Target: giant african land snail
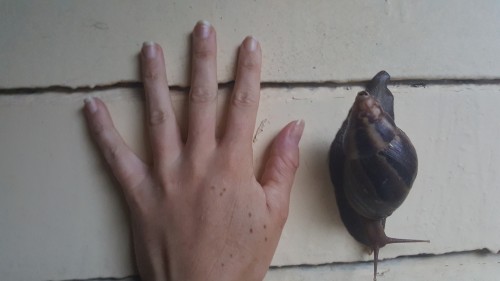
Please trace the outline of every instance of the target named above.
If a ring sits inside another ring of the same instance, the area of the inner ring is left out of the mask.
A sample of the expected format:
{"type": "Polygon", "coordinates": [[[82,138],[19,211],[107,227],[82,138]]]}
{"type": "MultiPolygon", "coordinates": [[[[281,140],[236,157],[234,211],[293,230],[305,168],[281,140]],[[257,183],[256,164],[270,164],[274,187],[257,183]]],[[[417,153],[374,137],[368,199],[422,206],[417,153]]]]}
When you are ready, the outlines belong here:
{"type": "Polygon", "coordinates": [[[415,149],[406,134],[395,125],[394,121],[393,96],[386,86],[390,78],[388,72],[380,71],[369,83],[366,90],[358,93],[354,103],[333,142],[330,149],[330,174],[335,189],[336,199],[341,218],[348,231],[356,240],[372,249],[374,253],[374,281],[376,277],[379,248],[391,243],[418,242],[429,242],[425,240],[401,239],[387,237],[384,231],[385,219],[393,213],[402,203],[410,190],[417,173],[417,167],[418,163],[415,149]]]}

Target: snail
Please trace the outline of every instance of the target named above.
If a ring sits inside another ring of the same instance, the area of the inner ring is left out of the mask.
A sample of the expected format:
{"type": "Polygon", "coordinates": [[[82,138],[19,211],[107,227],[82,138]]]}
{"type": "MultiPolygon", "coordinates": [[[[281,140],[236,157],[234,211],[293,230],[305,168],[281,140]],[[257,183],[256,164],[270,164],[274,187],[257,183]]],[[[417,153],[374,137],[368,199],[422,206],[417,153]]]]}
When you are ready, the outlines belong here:
{"type": "Polygon", "coordinates": [[[366,90],[358,93],[354,103],[330,147],[329,160],[330,176],[335,189],[336,200],[341,218],[349,233],[359,242],[370,248],[374,254],[374,280],[376,280],[378,257],[379,249],[390,243],[423,242],[430,242],[426,240],[402,239],[387,237],[384,230],[386,218],[392,214],[403,202],[407,196],[417,175],[418,160],[414,146],[404,132],[394,124],[394,97],[387,87],[390,77],[387,72],[381,71],[368,83],[366,90]]]}

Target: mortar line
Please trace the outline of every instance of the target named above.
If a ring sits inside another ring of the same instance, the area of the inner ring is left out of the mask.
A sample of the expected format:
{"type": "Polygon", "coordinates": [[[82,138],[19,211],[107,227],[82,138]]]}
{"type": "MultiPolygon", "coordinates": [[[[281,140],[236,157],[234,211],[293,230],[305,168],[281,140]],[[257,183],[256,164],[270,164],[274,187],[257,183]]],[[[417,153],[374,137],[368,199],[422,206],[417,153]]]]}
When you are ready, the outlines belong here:
{"type": "MultiPolygon", "coordinates": [[[[123,81],[114,83],[91,86],[80,86],[74,87],[62,85],[55,85],[43,87],[28,87],[0,88],[0,95],[38,94],[51,93],[71,94],[74,93],[87,93],[104,91],[116,89],[143,89],[143,82],[131,81],[123,81]]],[[[500,85],[500,78],[482,79],[474,79],[401,79],[391,80],[389,85],[399,86],[422,87],[448,85],[446,86],[475,85],[500,85]]],[[[274,88],[292,89],[293,88],[329,88],[333,89],[345,87],[365,86],[370,80],[355,80],[345,82],[327,81],[310,82],[306,81],[286,82],[261,82],[261,89],[274,88]]],[[[188,92],[190,86],[182,86],[174,85],[169,87],[170,90],[188,92]]],[[[218,84],[219,89],[226,89],[234,86],[234,81],[222,82],[218,84]]]]}
{"type": "MultiPolygon", "coordinates": [[[[379,259],[379,264],[381,263],[393,261],[403,259],[417,259],[424,258],[443,257],[447,257],[461,255],[477,254],[478,255],[499,255],[500,257],[500,252],[496,253],[492,252],[487,249],[478,249],[476,250],[454,251],[450,252],[435,254],[430,253],[428,254],[404,255],[393,257],[391,258],[379,259]]],[[[346,265],[354,265],[369,264],[373,263],[373,260],[367,260],[365,261],[339,262],[322,263],[312,264],[301,264],[278,266],[271,266],[270,269],[276,269],[299,268],[314,268],[331,266],[346,265]]]]}
{"type": "MultiPolygon", "coordinates": [[[[438,254],[421,254],[417,255],[397,256],[398,257],[384,259],[379,261],[379,263],[384,263],[400,259],[414,259],[423,258],[442,257],[446,257],[465,254],[488,255],[500,255],[500,252],[495,253],[490,251],[486,249],[479,249],[477,250],[457,251],[438,254]]],[[[331,266],[353,265],[353,266],[365,264],[370,264],[374,261],[370,260],[365,261],[341,262],[322,263],[316,264],[298,264],[294,265],[274,266],[270,266],[268,270],[285,269],[312,269],[331,266]]],[[[104,280],[102,281],[114,280],[118,281],[123,280],[140,280],[137,275],[131,275],[123,277],[105,277],[85,279],[79,279],[61,280],[64,281],[95,281],[104,280]]]]}

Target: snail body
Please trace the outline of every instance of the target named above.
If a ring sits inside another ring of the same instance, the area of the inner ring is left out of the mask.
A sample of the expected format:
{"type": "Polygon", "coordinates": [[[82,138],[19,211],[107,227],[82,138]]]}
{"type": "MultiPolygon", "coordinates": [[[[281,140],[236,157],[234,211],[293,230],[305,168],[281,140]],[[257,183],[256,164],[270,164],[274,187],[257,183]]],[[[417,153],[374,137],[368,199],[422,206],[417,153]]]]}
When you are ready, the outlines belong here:
{"type": "Polygon", "coordinates": [[[384,230],[386,218],[392,214],[403,202],[407,196],[417,175],[418,165],[417,155],[414,147],[404,132],[395,125],[394,117],[393,95],[386,86],[391,76],[386,72],[381,70],[370,82],[365,90],[358,93],[346,119],[337,133],[330,149],[329,162],[331,179],[335,189],[336,199],[341,218],[348,231],[356,240],[372,249],[374,253],[374,281],[376,277],[379,248],[391,243],[420,242],[429,242],[424,240],[400,239],[387,237],[384,230]]]}

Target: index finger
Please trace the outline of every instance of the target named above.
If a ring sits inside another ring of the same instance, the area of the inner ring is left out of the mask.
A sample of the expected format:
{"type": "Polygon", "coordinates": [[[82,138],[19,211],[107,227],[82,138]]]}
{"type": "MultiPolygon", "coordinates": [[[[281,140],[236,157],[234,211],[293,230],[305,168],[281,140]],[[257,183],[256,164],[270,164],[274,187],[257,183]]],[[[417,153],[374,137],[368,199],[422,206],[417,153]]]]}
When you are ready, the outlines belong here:
{"type": "Polygon", "coordinates": [[[226,130],[223,141],[229,143],[251,143],[251,139],[254,131],[256,118],[260,96],[261,53],[260,44],[252,37],[247,37],[240,48],[239,52],[237,70],[235,85],[231,99],[228,115],[226,130]]]}

